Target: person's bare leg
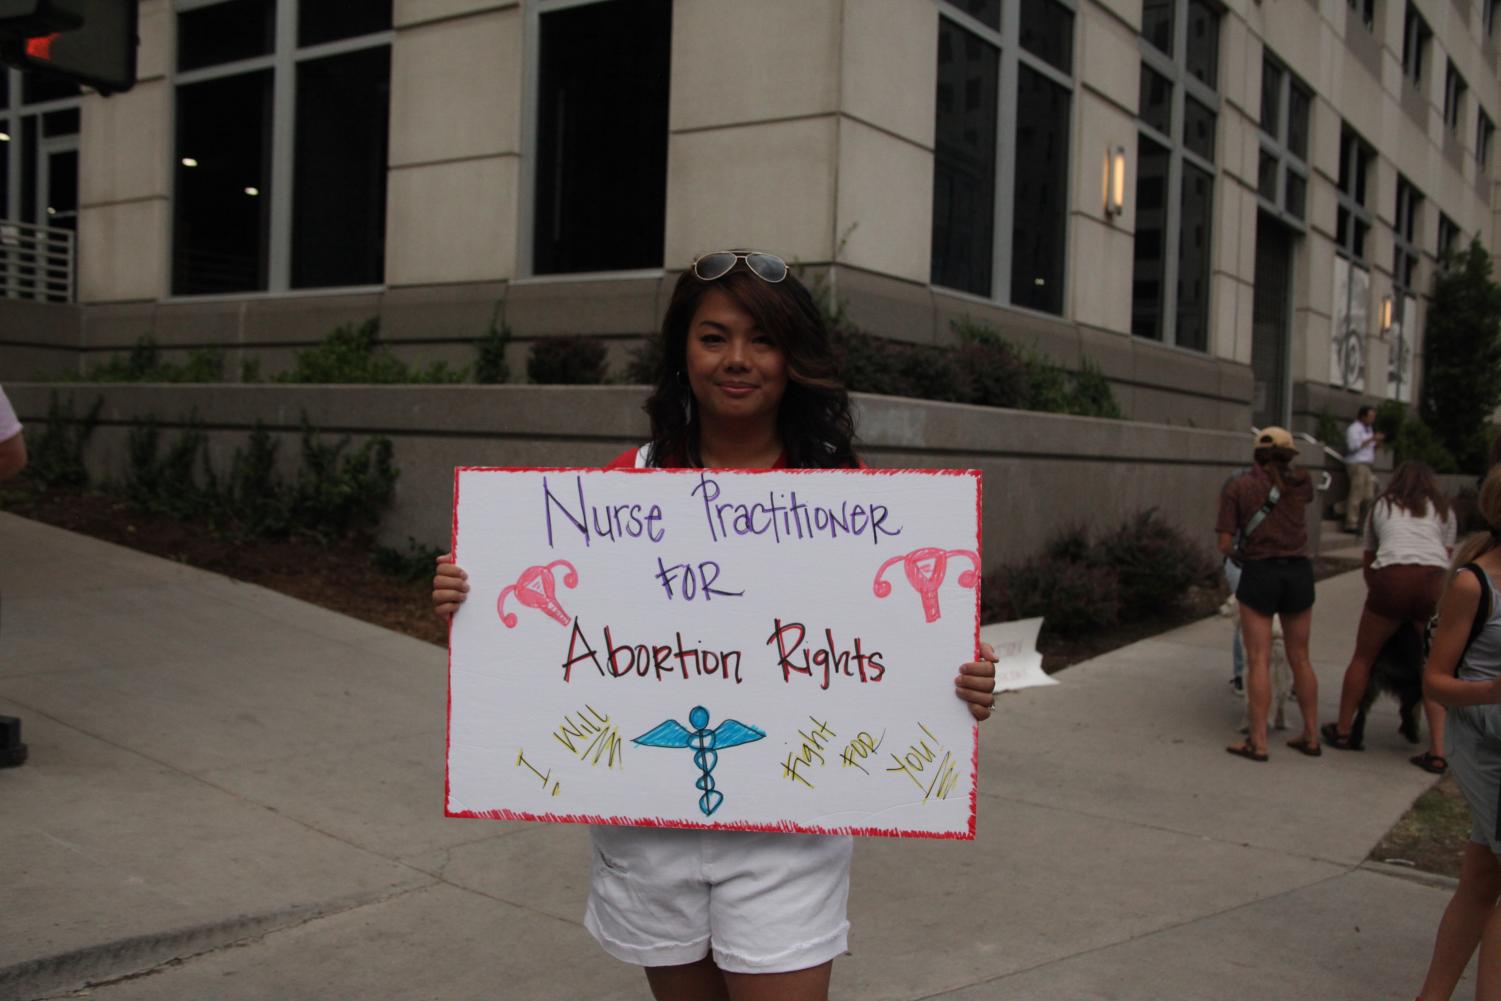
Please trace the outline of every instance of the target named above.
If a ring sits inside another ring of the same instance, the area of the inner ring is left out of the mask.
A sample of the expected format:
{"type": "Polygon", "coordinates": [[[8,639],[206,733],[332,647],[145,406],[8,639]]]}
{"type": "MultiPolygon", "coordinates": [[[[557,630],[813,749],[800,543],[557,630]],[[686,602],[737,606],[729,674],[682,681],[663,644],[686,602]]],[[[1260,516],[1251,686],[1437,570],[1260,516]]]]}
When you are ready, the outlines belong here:
{"type": "Polygon", "coordinates": [[[1425,698],[1422,702],[1424,712],[1427,720],[1430,737],[1428,755],[1440,758],[1444,757],[1446,714],[1445,707],[1435,701],[1425,698]]]}
{"type": "Polygon", "coordinates": [[[1312,667],[1309,652],[1309,640],[1311,629],[1312,609],[1294,614],[1280,614],[1287,658],[1292,672],[1295,690],[1304,726],[1303,740],[1316,745],[1319,739],[1317,717],[1318,681],[1312,667]]]}
{"type": "Polygon", "coordinates": [[[673,966],[645,967],[645,973],[655,1001],[729,1001],[730,996],[726,982],[726,975],[716,966],[711,955],[693,963],[673,966]]]}
{"type": "Polygon", "coordinates": [[[1336,727],[1340,735],[1348,735],[1369,681],[1372,666],[1382,647],[1402,623],[1376,615],[1368,609],[1363,609],[1359,621],[1354,651],[1343,678],[1339,710],[1336,727]]]}
{"type": "Polygon", "coordinates": [[[802,970],[782,973],[750,974],[724,973],[731,1001],[827,1001],[832,967],[832,960],[817,966],[802,970]]]}
{"type": "Polygon", "coordinates": [[[1470,841],[1465,847],[1458,886],[1440,921],[1429,966],[1420,995],[1423,1001],[1448,1001],[1490,922],[1494,920],[1497,900],[1501,893],[1501,864],[1487,846],[1470,841]]]}
{"type": "Polygon", "coordinates": [[[1240,608],[1246,663],[1245,686],[1249,724],[1247,739],[1253,750],[1264,754],[1267,749],[1267,722],[1271,698],[1269,668],[1272,628],[1272,619],[1241,602],[1240,608]]]}

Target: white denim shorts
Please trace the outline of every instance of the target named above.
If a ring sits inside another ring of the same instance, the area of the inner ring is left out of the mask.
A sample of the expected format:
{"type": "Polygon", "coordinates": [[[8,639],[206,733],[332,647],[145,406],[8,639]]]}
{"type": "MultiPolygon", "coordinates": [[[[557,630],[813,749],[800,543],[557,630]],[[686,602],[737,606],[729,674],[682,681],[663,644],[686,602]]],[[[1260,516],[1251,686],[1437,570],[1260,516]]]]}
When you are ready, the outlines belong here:
{"type": "Polygon", "coordinates": [[[696,962],[712,952],[716,966],[735,974],[788,972],[817,966],[847,951],[847,902],[853,841],[850,837],[771,833],[592,826],[593,867],[584,925],[611,956],[641,966],[670,966],[696,962]]]}

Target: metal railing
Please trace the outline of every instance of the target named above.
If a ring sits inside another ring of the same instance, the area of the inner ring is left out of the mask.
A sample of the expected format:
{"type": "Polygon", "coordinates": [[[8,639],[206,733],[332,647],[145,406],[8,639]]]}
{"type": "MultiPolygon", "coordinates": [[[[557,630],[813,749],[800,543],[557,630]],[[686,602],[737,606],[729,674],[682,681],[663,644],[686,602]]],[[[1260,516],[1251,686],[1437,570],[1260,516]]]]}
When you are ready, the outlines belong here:
{"type": "Polygon", "coordinates": [[[0,219],[0,298],[24,299],[51,303],[72,303],[75,299],[76,234],[69,230],[0,219]]]}

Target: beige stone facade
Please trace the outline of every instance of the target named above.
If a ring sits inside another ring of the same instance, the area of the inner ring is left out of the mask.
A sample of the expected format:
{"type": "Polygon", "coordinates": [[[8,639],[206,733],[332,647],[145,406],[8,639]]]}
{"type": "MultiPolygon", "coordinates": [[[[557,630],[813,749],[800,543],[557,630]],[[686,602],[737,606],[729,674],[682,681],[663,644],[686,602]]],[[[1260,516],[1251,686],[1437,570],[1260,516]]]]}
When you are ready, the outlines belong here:
{"type": "MultiPolygon", "coordinates": [[[[1143,8],[1139,0],[1058,0],[1069,15],[1069,79],[1062,309],[1055,315],[932,284],[940,22],[971,29],[965,4],[922,0],[674,0],[661,262],[599,274],[536,274],[531,246],[537,211],[538,24],[576,0],[395,0],[390,35],[390,107],[383,280],[365,287],[192,297],[172,294],[175,47],[179,2],[141,0],[140,82],[129,94],[81,101],[78,322],[58,346],[81,360],[150,332],[168,346],[222,343],[283,357],[338,322],[382,315],[387,337],[413,357],[464,359],[464,344],[499,315],[520,340],[565,332],[636,338],[656,325],[673,275],[698,252],[725,246],[764,246],[821,274],[861,327],[893,338],[946,343],[954,317],[979,319],[1069,365],[1088,357],[1108,375],[1128,417],[1231,430],[1255,417],[1259,357],[1280,357],[1281,418],[1307,428],[1321,410],[1344,416],[1361,400],[1385,398],[1395,330],[1381,328],[1382,300],[1392,295],[1398,175],[1422,195],[1415,216],[1415,325],[1403,342],[1415,350],[1438,247],[1440,214],[1495,252],[1494,150],[1483,167],[1477,153],[1480,114],[1501,121],[1498,39],[1481,2],[1375,0],[1372,23],[1342,0],[1236,0],[1216,10],[1218,47],[1206,341],[1202,351],[1132,335],[1142,138],[1143,8]],[[1287,310],[1277,332],[1257,328],[1258,219],[1261,214],[1262,76],[1268,55],[1311,91],[1304,221],[1287,229],[1287,310]],[[1337,248],[1342,134],[1348,129],[1371,149],[1364,204],[1370,218],[1359,307],[1363,387],[1341,388],[1331,374],[1337,282],[1351,280],[1337,248]],[[1404,24],[1412,7],[1432,31],[1420,80],[1404,71],[1404,24]],[[1108,150],[1124,149],[1126,186],[1120,213],[1106,212],[1104,180],[1108,150]],[[1445,123],[1450,67],[1466,82],[1454,130],[1445,123]],[[1281,338],[1272,355],[1256,338],[1281,338]]],[[[1010,247],[1008,219],[996,218],[997,246],[1010,247]]]]}

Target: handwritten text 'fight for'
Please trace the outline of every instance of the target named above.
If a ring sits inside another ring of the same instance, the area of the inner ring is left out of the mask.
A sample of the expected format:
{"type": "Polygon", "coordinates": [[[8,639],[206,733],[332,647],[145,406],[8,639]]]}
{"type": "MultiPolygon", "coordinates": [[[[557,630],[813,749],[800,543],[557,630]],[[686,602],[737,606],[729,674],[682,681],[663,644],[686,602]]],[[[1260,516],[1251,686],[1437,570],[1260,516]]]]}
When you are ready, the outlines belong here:
{"type": "MultiPolygon", "coordinates": [[[[713,650],[685,645],[681,631],[674,634],[674,642],[653,644],[618,641],[608,625],[602,629],[603,644],[598,648],[591,644],[578,617],[574,619],[562,670],[564,683],[570,682],[576,665],[590,663],[601,677],[672,678],[716,677],[742,684],[742,652],[738,650],[713,650]]],[[[840,649],[831,629],[825,629],[822,643],[805,645],[806,629],[802,624],[774,619],[773,629],[765,644],[775,647],[776,661],[786,683],[796,675],[819,680],[819,688],[827,690],[835,677],[857,679],[860,684],[881,682],[886,671],[881,650],[865,650],[860,636],[853,637],[852,649],[840,649]]]]}
{"type": "MultiPolygon", "coordinates": [[[[699,473],[690,492],[701,504],[711,541],[717,542],[738,537],[768,537],[776,543],[804,540],[835,539],[845,536],[879,545],[884,537],[900,536],[902,529],[887,524],[891,511],[884,504],[838,501],[836,506],[804,502],[795,490],[780,494],[768,490],[764,500],[724,500],[720,481],[706,473],[699,473]]],[[[660,504],[624,503],[592,504],[586,497],[582,476],[575,476],[573,491],[543,476],[545,522],[549,547],[555,547],[575,530],[588,547],[595,542],[614,542],[643,538],[655,543],[662,543],[668,534],[660,504]]]]}

